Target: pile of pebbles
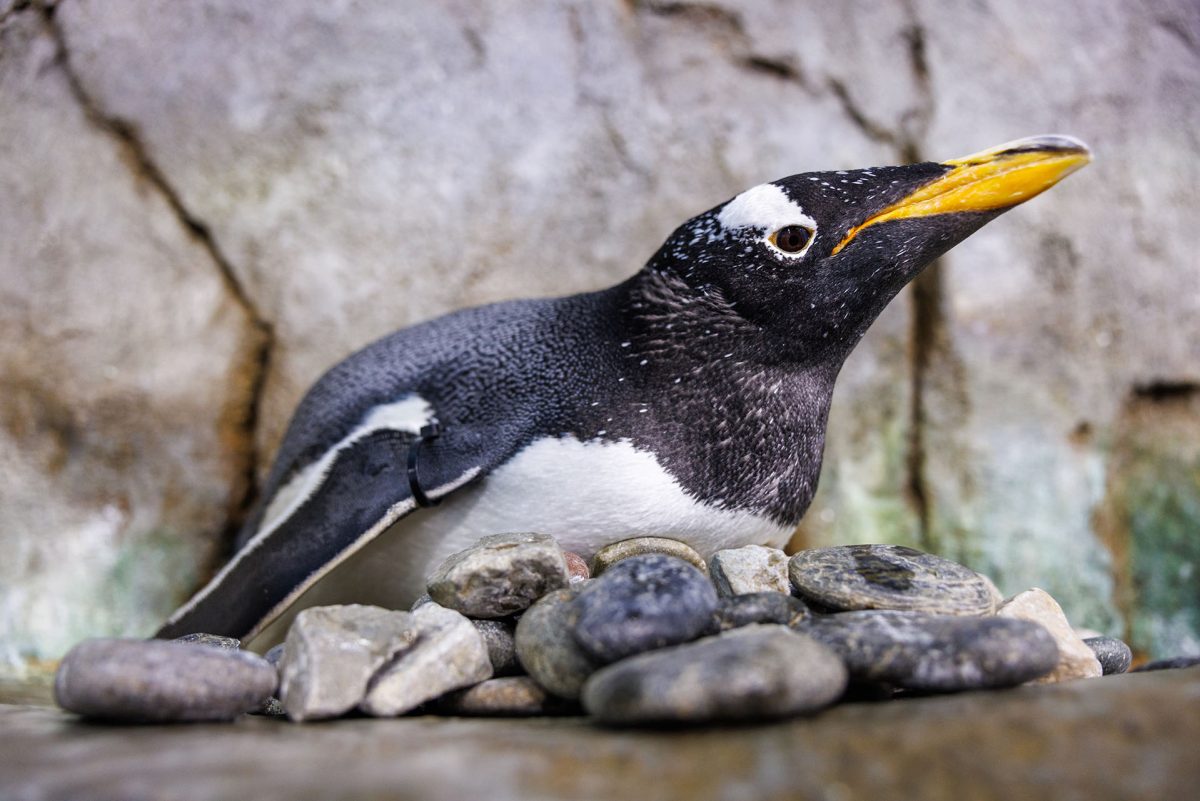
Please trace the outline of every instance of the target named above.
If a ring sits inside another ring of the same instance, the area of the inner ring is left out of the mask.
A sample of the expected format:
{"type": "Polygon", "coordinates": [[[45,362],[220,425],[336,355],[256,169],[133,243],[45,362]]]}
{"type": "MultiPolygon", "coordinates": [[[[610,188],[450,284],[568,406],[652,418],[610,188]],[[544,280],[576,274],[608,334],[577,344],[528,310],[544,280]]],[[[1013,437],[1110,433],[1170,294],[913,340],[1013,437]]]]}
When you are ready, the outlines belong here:
{"type": "Polygon", "coordinates": [[[781,550],[754,545],[717,552],[708,563],[683,542],[664,538],[639,538],[608,545],[589,564],[544,534],[494,535],[447,559],[427,581],[427,593],[408,611],[349,604],[301,611],[283,642],[263,657],[240,650],[238,641],[199,633],[172,641],[102,639],[82,642],[64,658],[56,678],[56,698],[63,708],[91,717],[141,721],[230,720],[248,712],[308,721],[358,714],[391,717],[410,713],[509,716],[587,714],[603,723],[625,725],[761,720],[811,713],[845,698],[872,698],[1008,687],[1125,672],[1131,663],[1130,648],[1115,638],[1078,636],[1053,598],[1035,588],[1005,600],[988,578],[952,561],[901,546],[855,545],[801,551],[789,559],[781,550]]]}

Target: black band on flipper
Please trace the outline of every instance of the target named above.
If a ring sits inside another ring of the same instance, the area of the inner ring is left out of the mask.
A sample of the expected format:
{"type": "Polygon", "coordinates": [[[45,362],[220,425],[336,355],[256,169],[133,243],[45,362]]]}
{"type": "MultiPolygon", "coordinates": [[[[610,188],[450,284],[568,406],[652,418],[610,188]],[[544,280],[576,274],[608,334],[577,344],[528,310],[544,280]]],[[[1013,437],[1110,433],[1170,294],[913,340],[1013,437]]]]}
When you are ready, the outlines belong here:
{"type": "Polygon", "coordinates": [[[432,507],[440,504],[440,499],[430,499],[420,485],[418,469],[418,457],[422,444],[440,436],[442,432],[441,426],[435,422],[421,428],[418,439],[414,440],[410,445],[407,457],[407,473],[411,494],[416,504],[421,507],[432,507]]]}

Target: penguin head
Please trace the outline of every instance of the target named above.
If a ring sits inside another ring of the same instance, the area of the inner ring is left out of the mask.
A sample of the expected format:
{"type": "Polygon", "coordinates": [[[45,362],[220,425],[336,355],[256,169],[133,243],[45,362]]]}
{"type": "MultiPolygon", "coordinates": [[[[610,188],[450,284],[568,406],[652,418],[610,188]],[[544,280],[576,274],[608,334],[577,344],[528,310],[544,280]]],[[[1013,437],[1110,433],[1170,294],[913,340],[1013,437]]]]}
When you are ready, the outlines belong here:
{"type": "Polygon", "coordinates": [[[763,332],[757,341],[779,359],[844,358],[889,301],[929,263],[1002,212],[1039,194],[1091,160],[1085,144],[1064,136],[1044,136],[1015,141],[960,159],[889,167],[799,174],[754,187],[677,228],[648,267],[669,274],[703,296],[719,298],[722,304],[763,332]]]}

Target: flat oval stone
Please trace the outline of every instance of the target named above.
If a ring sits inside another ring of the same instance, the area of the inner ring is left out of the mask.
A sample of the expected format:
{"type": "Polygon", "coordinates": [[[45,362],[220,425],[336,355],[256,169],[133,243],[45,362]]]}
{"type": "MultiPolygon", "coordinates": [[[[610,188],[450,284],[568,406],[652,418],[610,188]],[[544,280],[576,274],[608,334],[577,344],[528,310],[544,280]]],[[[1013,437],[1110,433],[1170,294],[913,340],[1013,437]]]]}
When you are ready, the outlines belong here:
{"type": "Polygon", "coordinates": [[[722,631],[754,624],[777,624],[793,626],[808,618],[811,613],[805,604],[796,597],[777,592],[758,592],[722,598],[714,615],[714,623],[717,629],[722,631]]]}
{"type": "Polygon", "coordinates": [[[689,563],[704,573],[708,573],[708,567],[703,558],[690,546],[682,541],[663,537],[639,537],[612,543],[600,549],[593,557],[591,568],[591,577],[597,577],[621,561],[630,557],[653,554],[672,556],[689,563]]]}
{"type": "Polygon", "coordinates": [[[90,717],[113,720],[157,722],[230,720],[259,707],[274,693],[277,677],[275,668],[255,654],[230,649],[156,640],[118,639],[91,639],[76,645],[63,659],[55,676],[54,698],[63,709],[90,717]]]}
{"type": "Polygon", "coordinates": [[[515,642],[517,658],[524,669],[541,687],[562,698],[577,699],[586,678],[599,667],[577,644],[572,632],[576,618],[571,603],[578,593],[576,589],[563,589],[547,594],[522,615],[516,627],[515,642]]]}
{"type": "Polygon", "coordinates": [[[847,671],[834,652],[807,637],[777,625],[755,625],[625,659],[596,672],[584,685],[583,707],[602,722],[613,724],[755,720],[791,716],[819,709],[838,699],[847,684],[847,671]]]}
{"type": "Polygon", "coordinates": [[[509,676],[523,672],[517,659],[515,645],[515,633],[516,621],[509,619],[491,619],[489,620],[473,620],[472,623],[482,636],[487,649],[489,660],[492,664],[494,676],[509,676]]]}
{"type": "Polygon", "coordinates": [[[692,565],[675,557],[659,554],[649,554],[624,559],[590,582],[571,603],[576,619],[573,631],[577,643],[593,660],[605,664],[642,652],[689,641],[708,632],[718,603],[716,592],[708,578],[692,565]]]}
{"type": "Polygon", "coordinates": [[[749,545],[741,548],[721,550],[712,555],[709,566],[709,574],[720,596],[725,597],[751,593],[768,592],[790,593],[791,589],[788,574],[788,558],[782,550],[758,545],[749,545]]]}
{"type": "Polygon", "coordinates": [[[1029,621],[991,617],[979,618],[935,615],[893,610],[864,610],[813,617],[796,628],[833,649],[848,666],[852,680],[885,683],[912,690],[944,692],[1018,685],[1050,673],[1058,663],[1058,651],[1054,638],[1042,627],[1029,621]]]}
{"type": "Polygon", "coordinates": [[[1132,662],[1132,652],[1129,646],[1118,638],[1103,636],[1084,638],[1083,642],[1092,650],[1102,668],[1103,675],[1121,674],[1127,672],[1132,662]]]}
{"type": "Polygon", "coordinates": [[[556,541],[547,535],[535,533],[512,533],[483,537],[472,547],[449,556],[437,569],[427,583],[427,592],[434,602],[473,618],[491,618],[506,617],[522,611],[548,592],[568,586],[569,574],[564,553],[556,541]]]}
{"type": "Polygon", "coordinates": [[[902,546],[882,545],[850,545],[800,551],[789,561],[789,576],[797,594],[819,606],[838,611],[873,609],[886,609],[940,614],[978,616],[995,612],[995,602],[989,582],[973,570],[949,560],[902,546]]]}
{"type": "Polygon", "coordinates": [[[449,693],[437,701],[437,711],[443,714],[470,716],[513,717],[562,714],[577,709],[576,705],[561,698],[550,694],[529,676],[515,676],[487,680],[466,689],[449,693]]]}

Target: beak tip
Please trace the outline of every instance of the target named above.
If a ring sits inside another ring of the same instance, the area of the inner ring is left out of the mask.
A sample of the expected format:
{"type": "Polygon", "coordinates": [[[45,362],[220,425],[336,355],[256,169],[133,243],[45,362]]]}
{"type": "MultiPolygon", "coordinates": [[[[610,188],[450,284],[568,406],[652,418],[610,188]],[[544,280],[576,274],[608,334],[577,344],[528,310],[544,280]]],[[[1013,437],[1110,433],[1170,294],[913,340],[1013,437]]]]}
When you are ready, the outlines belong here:
{"type": "Polygon", "coordinates": [[[1024,153],[1040,153],[1050,155],[1071,156],[1081,167],[1093,159],[1092,150],[1086,143],[1075,137],[1062,134],[1045,134],[1014,140],[994,147],[980,153],[947,162],[950,166],[987,159],[997,159],[1024,153]]]}

